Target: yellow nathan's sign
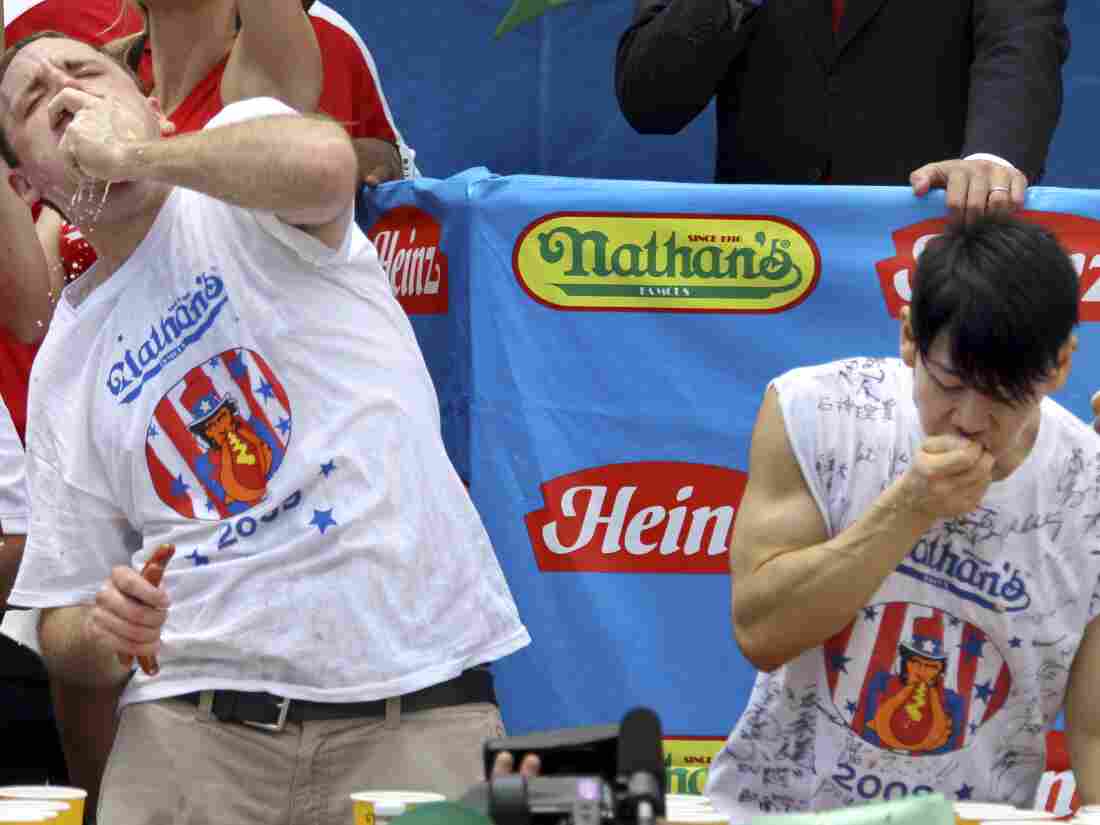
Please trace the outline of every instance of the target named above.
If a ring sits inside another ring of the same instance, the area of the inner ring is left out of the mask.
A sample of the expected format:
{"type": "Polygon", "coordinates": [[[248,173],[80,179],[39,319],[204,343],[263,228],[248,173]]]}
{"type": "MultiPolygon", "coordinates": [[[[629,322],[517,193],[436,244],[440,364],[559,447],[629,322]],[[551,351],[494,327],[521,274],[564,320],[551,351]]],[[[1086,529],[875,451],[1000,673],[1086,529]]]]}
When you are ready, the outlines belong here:
{"type": "Polygon", "coordinates": [[[789,309],[804,300],[814,289],[820,277],[820,253],[810,234],[789,220],[772,216],[598,213],[554,213],[532,222],[518,237],[512,258],[516,277],[531,297],[553,308],[565,310],[661,310],[771,313],[789,309]]]}

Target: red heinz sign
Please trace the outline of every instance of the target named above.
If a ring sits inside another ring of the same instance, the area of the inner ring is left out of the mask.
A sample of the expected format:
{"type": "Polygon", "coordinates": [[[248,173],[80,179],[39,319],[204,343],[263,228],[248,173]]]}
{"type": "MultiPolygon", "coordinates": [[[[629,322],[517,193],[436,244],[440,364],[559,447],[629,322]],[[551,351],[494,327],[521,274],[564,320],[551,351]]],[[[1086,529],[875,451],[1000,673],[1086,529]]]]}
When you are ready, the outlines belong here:
{"type": "Polygon", "coordinates": [[[525,520],[539,569],[544,572],[698,573],[727,573],[729,548],[735,516],[747,479],[746,473],[718,466],[680,462],[639,462],[588,468],[541,484],[545,508],[529,513],[525,520]]]}

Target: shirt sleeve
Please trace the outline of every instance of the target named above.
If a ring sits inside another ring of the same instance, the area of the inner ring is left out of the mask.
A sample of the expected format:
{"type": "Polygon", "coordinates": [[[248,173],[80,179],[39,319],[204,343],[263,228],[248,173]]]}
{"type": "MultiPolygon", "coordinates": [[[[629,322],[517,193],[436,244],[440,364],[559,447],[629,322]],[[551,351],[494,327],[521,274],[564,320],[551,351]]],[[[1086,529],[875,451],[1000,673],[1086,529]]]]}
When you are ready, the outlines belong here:
{"type": "MultiPolygon", "coordinates": [[[[140,536],[133,529],[123,513],[103,495],[94,494],[67,481],[62,470],[31,450],[27,455],[27,478],[30,495],[30,517],[27,543],[10,600],[12,604],[28,607],[59,607],[91,602],[114,566],[132,564],[132,556],[141,546],[140,536]]],[[[82,467],[82,477],[90,477],[88,467],[82,467]]],[[[102,490],[110,489],[104,477],[102,490]]]]}
{"type": "Polygon", "coordinates": [[[0,527],[5,535],[25,535],[27,531],[28,513],[28,500],[25,475],[25,455],[22,444],[6,405],[0,398],[0,527]]]}

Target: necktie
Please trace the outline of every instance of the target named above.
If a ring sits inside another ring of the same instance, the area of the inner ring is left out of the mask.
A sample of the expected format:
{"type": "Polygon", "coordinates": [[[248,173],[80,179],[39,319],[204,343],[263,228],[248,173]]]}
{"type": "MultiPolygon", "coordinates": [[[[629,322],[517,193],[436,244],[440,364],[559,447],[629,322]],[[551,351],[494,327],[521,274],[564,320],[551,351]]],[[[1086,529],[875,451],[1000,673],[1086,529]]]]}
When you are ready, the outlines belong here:
{"type": "Polygon", "coordinates": [[[844,13],[846,0],[832,0],[832,28],[835,35],[839,31],[840,23],[844,13]]]}

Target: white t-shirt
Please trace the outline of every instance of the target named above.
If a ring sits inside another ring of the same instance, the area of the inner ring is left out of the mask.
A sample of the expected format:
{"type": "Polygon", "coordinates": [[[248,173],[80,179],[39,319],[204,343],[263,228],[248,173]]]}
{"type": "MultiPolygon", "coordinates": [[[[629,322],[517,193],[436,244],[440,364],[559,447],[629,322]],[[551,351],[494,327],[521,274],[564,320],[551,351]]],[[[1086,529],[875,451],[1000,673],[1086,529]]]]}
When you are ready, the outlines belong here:
{"type": "MultiPolygon", "coordinates": [[[[394,298],[374,247],[352,220],[338,250],[269,215],[241,209],[179,187],[171,193],[146,237],[122,267],[85,297],[96,270],[66,288],[32,372],[29,406],[28,461],[32,516],[26,552],[12,601],[39,607],[90,602],[114,565],[140,567],[162,542],[177,546],[164,581],[171,600],[158,677],[138,673],[126,689],[124,704],[212,688],[264,690],[294,698],[333,702],[368,700],[403,694],[453,677],[466,668],[499,658],[530,643],[483,526],[443,447],[436,395],[406,315],[394,298]]],[[[206,127],[290,110],[273,100],[257,99],[230,105],[206,127]]]]}
{"type": "MultiPolygon", "coordinates": [[[[735,823],[758,813],[828,809],[934,790],[958,800],[999,801],[1030,807],[1045,763],[1045,735],[1061,710],[1069,670],[1085,630],[1100,605],[1100,439],[1089,427],[1051,399],[1044,399],[1038,436],[1029,456],[1008,478],[992,484],[980,507],[965,517],[939,522],[920,539],[844,631],[773,672],[758,674],[747,708],[711,768],[706,792],[735,823]],[[918,679],[920,668],[939,679],[918,679]],[[910,688],[898,674],[910,674],[910,688]]],[[[896,359],[854,359],[788,372],[774,382],[791,446],[831,537],[843,531],[904,471],[924,438],[912,396],[912,370],[896,359]]]]}
{"type": "MultiPolygon", "coordinates": [[[[5,536],[26,535],[29,509],[26,486],[24,449],[6,404],[0,396],[0,526],[5,536]]],[[[0,624],[0,633],[37,651],[37,610],[21,610],[9,609],[4,614],[3,620],[0,624]]]]}

